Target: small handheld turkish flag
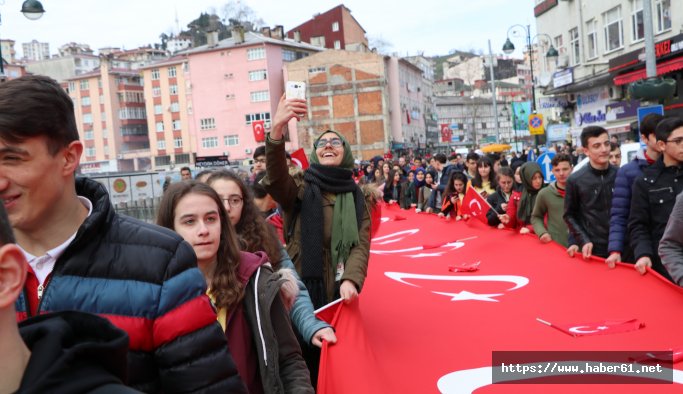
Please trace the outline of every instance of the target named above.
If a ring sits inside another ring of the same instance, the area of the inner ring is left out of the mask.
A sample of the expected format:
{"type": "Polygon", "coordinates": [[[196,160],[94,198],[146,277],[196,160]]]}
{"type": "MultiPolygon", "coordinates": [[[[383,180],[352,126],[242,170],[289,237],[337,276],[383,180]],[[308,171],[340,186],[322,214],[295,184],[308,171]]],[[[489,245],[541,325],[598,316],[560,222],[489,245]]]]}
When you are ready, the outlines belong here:
{"type": "Polygon", "coordinates": [[[252,126],[254,137],[256,142],[264,142],[265,140],[265,134],[264,123],[263,119],[258,121],[254,121],[252,122],[252,126]]]}
{"type": "Polygon", "coordinates": [[[303,148],[299,148],[291,153],[291,158],[292,162],[293,162],[303,170],[305,170],[309,167],[309,163],[304,150],[303,148]]]}
{"type": "Polygon", "coordinates": [[[487,201],[472,187],[468,187],[463,200],[461,207],[462,213],[476,218],[480,220],[485,224],[487,224],[487,219],[486,214],[489,209],[493,209],[487,201]]]}
{"type": "Polygon", "coordinates": [[[580,322],[556,324],[537,319],[541,323],[546,324],[572,336],[580,336],[599,335],[616,333],[620,333],[639,330],[645,326],[644,324],[636,319],[630,319],[608,320],[598,322],[584,323],[578,323],[580,322]]]}

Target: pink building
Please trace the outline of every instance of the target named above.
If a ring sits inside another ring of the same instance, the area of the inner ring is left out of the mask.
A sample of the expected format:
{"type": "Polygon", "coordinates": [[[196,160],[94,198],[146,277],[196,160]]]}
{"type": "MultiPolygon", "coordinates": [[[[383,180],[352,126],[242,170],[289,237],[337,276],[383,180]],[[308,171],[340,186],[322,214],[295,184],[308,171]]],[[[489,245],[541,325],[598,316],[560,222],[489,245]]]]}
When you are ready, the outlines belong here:
{"type": "MultiPolygon", "coordinates": [[[[284,64],[307,56],[320,50],[312,45],[277,36],[271,37],[255,33],[235,30],[230,38],[218,42],[215,35],[209,36],[208,44],[182,53],[188,57],[188,83],[186,94],[190,133],[197,143],[196,157],[227,156],[231,162],[251,158],[254,149],[263,143],[255,140],[252,128],[252,122],[264,119],[266,131],[270,128],[270,123],[284,90],[283,71],[284,64]]],[[[293,134],[287,148],[297,148],[299,143],[293,134]]]]}

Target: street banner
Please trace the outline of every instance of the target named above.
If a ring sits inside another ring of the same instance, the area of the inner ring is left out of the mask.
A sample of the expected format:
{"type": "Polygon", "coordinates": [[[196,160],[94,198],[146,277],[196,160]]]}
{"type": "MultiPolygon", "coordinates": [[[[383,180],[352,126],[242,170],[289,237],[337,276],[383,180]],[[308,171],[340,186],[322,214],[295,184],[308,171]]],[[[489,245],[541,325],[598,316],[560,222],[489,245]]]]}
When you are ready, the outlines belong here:
{"type": "Polygon", "coordinates": [[[531,102],[527,101],[523,102],[512,102],[513,122],[513,129],[516,131],[521,131],[528,132],[528,117],[531,113],[531,102]]]}
{"type": "MultiPolygon", "coordinates": [[[[563,247],[553,243],[543,245],[534,234],[522,235],[515,231],[494,229],[476,221],[447,221],[435,215],[402,210],[394,204],[382,206],[382,225],[371,243],[368,275],[358,299],[354,302],[337,304],[333,319],[338,343],[323,347],[318,390],[321,394],[352,393],[583,393],[671,393],[683,391],[683,361],[668,366],[669,384],[554,384],[534,380],[535,375],[518,376],[514,384],[493,384],[496,371],[502,371],[498,363],[494,369],[494,351],[594,352],[598,357],[606,351],[642,351],[652,356],[674,348],[677,355],[683,346],[683,313],[678,313],[683,303],[683,290],[651,271],[642,276],[629,264],[619,264],[612,270],[599,258],[569,258],[563,247]],[[598,323],[638,322],[638,329],[620,330],[608,335],[569,335],[539,320],[584,331],[591,331],[587,325],[598,323]],[[477,270],[462,272],[448,268],[476,264],[477,270]]],[[[637,369],[640,363],[627,364],[637,369]]]]}
{"type": "Polygon", "coordinates": [[[450,128],[449,124],[442,124],[440,125],[441,129],[441,142],[451,142],[452,132],[451,128],[450,128]]]}

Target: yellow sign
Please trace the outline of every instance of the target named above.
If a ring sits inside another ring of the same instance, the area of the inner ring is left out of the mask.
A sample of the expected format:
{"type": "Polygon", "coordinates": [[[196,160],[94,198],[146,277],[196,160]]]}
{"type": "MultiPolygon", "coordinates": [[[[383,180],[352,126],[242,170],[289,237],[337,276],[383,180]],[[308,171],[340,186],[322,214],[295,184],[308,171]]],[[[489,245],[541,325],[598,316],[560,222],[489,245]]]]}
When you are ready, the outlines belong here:
{"type": "Polygon", "coordinates": [[[543,126],[543,115],[539,114],[530,114],[529,117],[529,134],[534,135],[541,135],[545,134],[545,129],[543,126]]]}

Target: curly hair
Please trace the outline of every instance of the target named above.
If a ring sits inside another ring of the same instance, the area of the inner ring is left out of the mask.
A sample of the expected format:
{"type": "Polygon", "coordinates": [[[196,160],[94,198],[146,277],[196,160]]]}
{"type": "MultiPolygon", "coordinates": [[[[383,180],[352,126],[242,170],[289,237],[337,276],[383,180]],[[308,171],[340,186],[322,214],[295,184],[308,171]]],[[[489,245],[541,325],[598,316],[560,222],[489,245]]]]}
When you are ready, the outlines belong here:
{"type": "Polygon", "coordinates": [[[242,179],[233,172],[226,170],[220,170],[213,173],[207,180],[207,185],[212,186],[215,181],[220,180],[232,181],[238,186],[242,194],[243,200],[243,204],[240,218],[235,227],[236,231],[239,236],[241,250],[249,252],[263,251],[267,254],[272,265],[276,268],[282,258],[280,243],[274,228],[267,222],[255,204],[252,192],[242,179]]]}
{"type": "Polygon", "coordinates": [[[193,180],[187,180],[182,182],[174,183],[167,189],[162,198],[157,215],[157,224],[175,231],[174,225],[175,213],[176,208],[181,199],[190,194],[204,195],[212,199],[216,203],[221,223],[221,229],[220,240],[216,258],[216,265],[210,285],[211,294],[215,297],[217,307],[230,310],[241,302],[244,294],[244,288],[237,276],[237,270],[240,263],[240,256],[238,242],[238,237],[230,221],[219,196],[209,185],[193,180]]]}

